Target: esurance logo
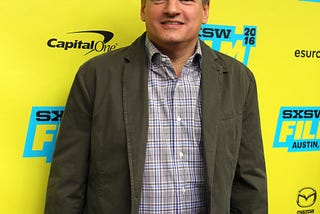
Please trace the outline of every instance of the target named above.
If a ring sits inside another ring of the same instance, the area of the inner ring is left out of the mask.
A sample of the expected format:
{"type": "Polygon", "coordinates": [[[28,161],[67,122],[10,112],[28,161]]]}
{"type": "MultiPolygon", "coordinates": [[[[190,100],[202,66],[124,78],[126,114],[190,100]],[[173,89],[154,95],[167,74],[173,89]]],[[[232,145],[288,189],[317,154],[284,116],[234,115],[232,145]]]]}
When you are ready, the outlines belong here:
{"type": "Polygon", "coordinates": [[[92,30],[88,31],[79,31],[66,33],[73,36],[64,39],[56,37],[51,38],[47,41],[47,45],[49,48],[56,49],[61,49],[66,51],[71,50],[86,50],[85,55],[95,52],[101,53],[102,52],[109,52],[117,48],[117,43],[115,44],[106,44],[113,38],[114,34],[113,33],[108,31],[95,30],[92,30]],[[87,36],[92,35],[90,40],[86,39],[87,40],[81,39],[83,35],[87,36]],[[93,35],[97,36],[101,39],[97,40],[92,39],[93,35]]]}
{"type": "Polygon", "coordinates": [[[296,51],[295,49],[294,56],[297,58],[320,58],[320,50],[311,50],[297,49],[296,51]]]}
{"type": "Polygon", "coordinates": [[[28,158],[34,158],[45,157],[47,163],[51,163],[55,145],[61,119],[64,111],[64,107],[33,107],[31,113],[29,125],[26,140],[23,157],[28,158]]]}
{"type": "Polygon", "coordinates": [[[295,152],[320,151],[319,139],[320,141],[320,107],[281,107],[278,119],[278,122],[275,135],[273,147],[276,148],[288,148],[288,152],[295,152]]]}
{"type": "Polygon", "coordinates": [[[199,38],[207,44],[212,47],[212,49],[219,51],[237,59],[237,60],[241,61],[246,65],[248,65],[251,47],[256,47],[257,26],[244,26],[241,33],[237,35],[235,26],[227,26],[219,25],[205,24],[201,27],[199,38]]]}

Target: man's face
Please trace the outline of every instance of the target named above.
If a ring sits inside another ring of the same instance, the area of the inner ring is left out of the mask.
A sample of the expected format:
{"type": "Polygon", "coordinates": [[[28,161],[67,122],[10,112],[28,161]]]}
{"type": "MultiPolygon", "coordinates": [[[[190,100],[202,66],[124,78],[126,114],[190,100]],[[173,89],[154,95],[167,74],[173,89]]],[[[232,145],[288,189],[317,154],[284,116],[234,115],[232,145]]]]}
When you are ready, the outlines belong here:
{"type": "Polygon", "coordinates": [[[171,44],[189,44],[197,41],[200,29],[202,24],[207,22],[209,10],[209,4],[203,5],[201,0],[146,0],[146,4],[141,6],[141,19],[145,22],[147,33],[151,41],[160,47],[165,46],[171,44]]]}

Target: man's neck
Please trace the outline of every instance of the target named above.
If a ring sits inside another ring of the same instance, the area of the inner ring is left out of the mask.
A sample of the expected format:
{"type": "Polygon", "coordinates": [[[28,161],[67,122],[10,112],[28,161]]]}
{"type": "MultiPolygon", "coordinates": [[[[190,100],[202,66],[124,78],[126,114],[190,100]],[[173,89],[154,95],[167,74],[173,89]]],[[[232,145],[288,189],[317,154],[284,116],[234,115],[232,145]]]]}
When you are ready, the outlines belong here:
{"type": "Polygon", "coordinates": [[[196,40],[195,42],[186,44],[178,43],[173,43],[162,45],[158,45],[160,44],[153,43],[157,48],[160,52],[166,55],[170,58],[172,64],[175,70],[177,77],[181,76],[183,66],[184,66],[187,61],[194,53],[197,42],[196,40]]]}

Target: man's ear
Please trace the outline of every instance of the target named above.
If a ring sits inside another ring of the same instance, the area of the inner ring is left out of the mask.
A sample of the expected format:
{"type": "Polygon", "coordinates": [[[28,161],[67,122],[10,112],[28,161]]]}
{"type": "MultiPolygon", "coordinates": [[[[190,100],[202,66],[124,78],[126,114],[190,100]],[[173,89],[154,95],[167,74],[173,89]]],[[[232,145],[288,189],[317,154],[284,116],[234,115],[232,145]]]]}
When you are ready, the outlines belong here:
{"type": "Polygon", "coordinates": [[[209,12],[210,6],[209,2],[203,6],[203,15],[202,22],[203,24],[207,23],[209,15],[209,12]]]}
{"type": "Polygon", "coordinates": [[[145,4],[143,5],[141,5],[140,10],[140,18],[144,23],[145,21],[145,4]]]}

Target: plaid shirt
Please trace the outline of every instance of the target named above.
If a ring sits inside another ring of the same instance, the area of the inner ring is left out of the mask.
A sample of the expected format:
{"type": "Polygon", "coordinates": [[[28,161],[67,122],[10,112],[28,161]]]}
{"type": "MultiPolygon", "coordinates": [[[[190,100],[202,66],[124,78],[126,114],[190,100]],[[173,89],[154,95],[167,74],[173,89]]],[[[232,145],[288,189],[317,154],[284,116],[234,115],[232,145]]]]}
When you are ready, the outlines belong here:
{"type": "Polygon", "coordinates": [[[200,44],[198,43],[195,53],[185,64],[182,71],[181,77],[177,78],[174,70],[169,58],[159,52],[153,44],[147,38],[146,43],[146,47],[149,57],[148,103],[149,113],[149,119],[148,138],[141,196],[140,213],[163,213],[167,214],[190,213],[207,213],[207,204],[205,198],[205,187],[204,164],[202,155],[201,126],[201,92],[200,88],[201,76],[200,66],[201,54],[200,44]]]}

